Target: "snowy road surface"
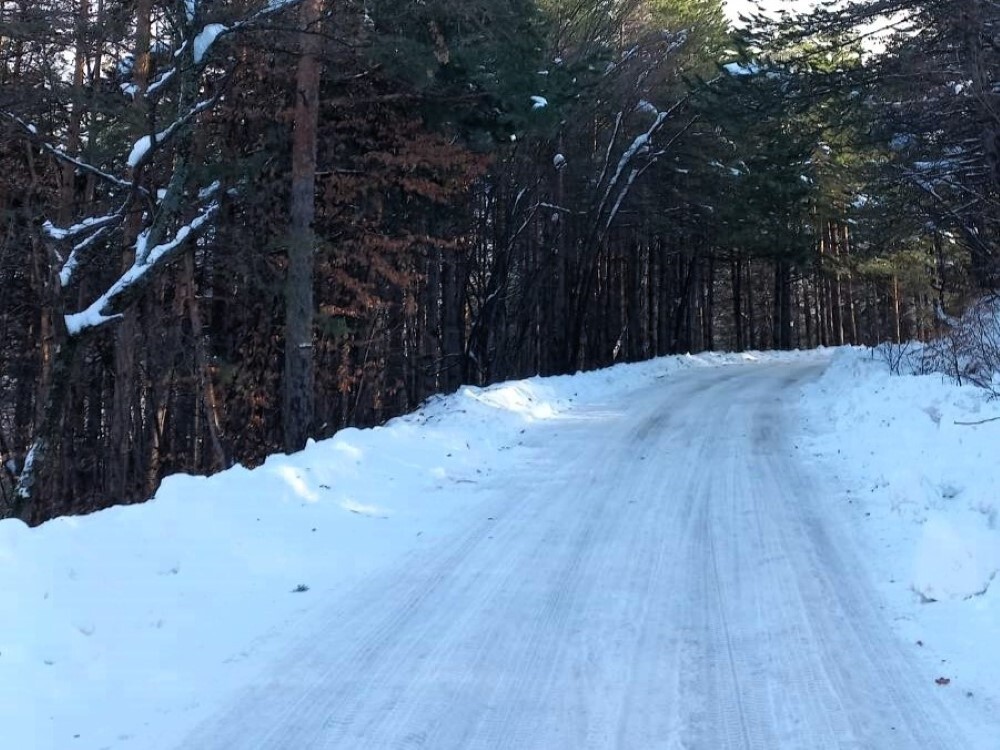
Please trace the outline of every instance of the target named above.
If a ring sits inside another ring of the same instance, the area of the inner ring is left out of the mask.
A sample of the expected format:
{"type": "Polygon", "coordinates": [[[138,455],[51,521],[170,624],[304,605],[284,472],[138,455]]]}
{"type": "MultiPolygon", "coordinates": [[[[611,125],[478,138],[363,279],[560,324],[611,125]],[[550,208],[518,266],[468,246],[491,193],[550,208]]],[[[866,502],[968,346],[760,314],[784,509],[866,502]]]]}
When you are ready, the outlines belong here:
{"type": "Polygon", "coordinates": [[[465,529],[331,601],[322,613],[290,630],[290,652],[179,745],[186,750],[429,748],[433,750],[511,750],[795,748],[971,748],[939,697],[940,690],[894,637],[844,527],[827,517],[823,483],[787,436],[796,434],[796,386],[819,373],[823,363],[813,362],[727,367],[679,374],[619,401],[581,409],[529,432],[528,458],[517,475],[504,477],[505,492],[465,529]]]}

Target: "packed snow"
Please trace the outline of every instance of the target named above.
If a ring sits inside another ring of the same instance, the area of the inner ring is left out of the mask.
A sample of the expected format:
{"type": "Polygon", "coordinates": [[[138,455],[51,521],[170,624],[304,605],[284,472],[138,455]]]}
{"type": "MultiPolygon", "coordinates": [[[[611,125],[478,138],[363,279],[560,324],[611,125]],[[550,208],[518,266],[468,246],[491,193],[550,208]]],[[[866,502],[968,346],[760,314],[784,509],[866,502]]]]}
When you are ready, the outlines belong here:
{"type": "MultiPolygon", "coordinates": [[[[322,610],[325,600],[351,590],[364,591],[376,577],[444,544],[495,508],[514,501],[519,473],[542,461],[553,429],[597,429],[612,402],[642,412],[641,399],[676,382],[724,387],[728,377],[707,376],[726,366],[736,379],[761,367],[794,367],[797,380],[823,368],[830,352],[672,357],[572,376],[522,380],[431,399],[420,411],[369,430],[347,429],[292,456],[273,456],[255,470],[238,467],[212,477],[170,476],[149,503],[53,521],[33,530],[16,521],[0,521],[0,719],[6,746],[26,750],[178,747],[193,727],[215,715],[225,697],[261,679],[261,672],[287,652],[287,640],[322,610]]],[[[946,683],[931,686],[971,730],[975,748],[994,748],[996,722],[984,717],[1000,715],[1000,638],[1000,599],[992,582],[1000,565],[996,489],[1000,472],[993,458],[1000,422],[956,425],[1000,416],[1000,408],[975,389],[954,386],[940,377],[890,377],[886,367],[863,350],[838,350],[823,375],[786,393],[805,417],[803,426],[788,438],[807,462],[827,474],[840,495],[796,498],[833,529],[858,540],[865,553],[862,575],[878,590],[903,648],[946,683]]],[[[648,424],[630,428],[639,440],[646,430],[669,429],[652,413],[648,424]]]]}

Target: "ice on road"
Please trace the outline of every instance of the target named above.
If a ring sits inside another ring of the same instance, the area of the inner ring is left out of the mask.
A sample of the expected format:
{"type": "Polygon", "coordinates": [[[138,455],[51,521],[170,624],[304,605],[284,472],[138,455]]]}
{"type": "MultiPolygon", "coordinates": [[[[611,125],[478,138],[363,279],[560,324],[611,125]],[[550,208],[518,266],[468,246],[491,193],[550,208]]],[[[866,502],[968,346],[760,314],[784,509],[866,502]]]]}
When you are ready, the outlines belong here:
{"type": "Polygon", "coordinates": [[[939,696],[939,690],[896,639],[863,570],[854,542],[828,515],[823,479],[795,447],[797,387],[820,372],[822,360],[691,370],[599,406],[587,406],[530,431],[528,457],[517,473],[496,480],[505,488],[468,526],[432,549],[415,550],[398,565],[337,596],[321,613],[289,631],[289,652],[179,745],[186,750],[276,750],[418,748],[437,750],[511,750],[797,748],[971,748],[939,696]]]}

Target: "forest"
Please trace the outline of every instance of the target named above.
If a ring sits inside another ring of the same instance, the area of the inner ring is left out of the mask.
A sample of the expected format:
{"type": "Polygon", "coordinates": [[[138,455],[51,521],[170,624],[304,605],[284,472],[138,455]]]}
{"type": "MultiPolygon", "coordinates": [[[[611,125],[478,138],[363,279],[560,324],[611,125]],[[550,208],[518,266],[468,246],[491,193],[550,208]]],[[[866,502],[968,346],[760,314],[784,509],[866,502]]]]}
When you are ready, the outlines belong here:
{"type": "Polygon", "coordinates": [[[207,474],[294,450],[347,426],[378,425],[440,393],[524,376],[568,373],[673,353],[893,343],[938,337],[955,315],[996,288],[1000,234],[1000,8],[985,0],[855,0],[731,23],[718,0],[0,0],[0,514],[33,522],[149,498],[168,473],[207,474]]]}

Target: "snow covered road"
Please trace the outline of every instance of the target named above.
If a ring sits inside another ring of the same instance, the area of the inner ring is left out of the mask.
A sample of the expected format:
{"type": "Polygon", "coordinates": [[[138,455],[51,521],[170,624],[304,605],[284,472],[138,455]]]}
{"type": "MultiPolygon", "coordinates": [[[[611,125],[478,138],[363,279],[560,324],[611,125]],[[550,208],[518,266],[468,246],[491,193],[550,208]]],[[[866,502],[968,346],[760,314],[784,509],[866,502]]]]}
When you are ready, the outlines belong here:
{"type": "Polygon", "coordinates": [[[477,518],[432,547],[421,548],[340,595],[289,630],[289,653],[178,745],[185,750],[273,750],[425,748],[432,750],[510,750],[796,748],[971,748],[927,675],[892,633],[844,525],[824,514],[824,483],[794,445],[797,386],[822,371],[823,359],[798,362],[701,369],[678,374],[618,400],[582,407],[527,431],[525,459],[517,472],[493,479],[504,491],[473,511],[477,518]]]}

